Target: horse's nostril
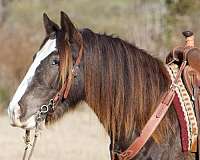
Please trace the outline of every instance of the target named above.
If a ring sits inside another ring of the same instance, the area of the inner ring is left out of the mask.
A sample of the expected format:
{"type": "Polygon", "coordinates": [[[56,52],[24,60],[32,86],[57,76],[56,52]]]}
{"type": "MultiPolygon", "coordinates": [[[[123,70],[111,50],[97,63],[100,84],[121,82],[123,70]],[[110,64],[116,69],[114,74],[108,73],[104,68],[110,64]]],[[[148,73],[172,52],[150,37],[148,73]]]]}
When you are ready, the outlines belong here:
{"type": "Polygon", "coordinates": [[[21,114],[21,110],[19,105],[15,105],[17,106],[13,107],[13,110],[12,108],[10,115],[9,113],[11,120],[11,124],[12,126],[21,127],[21,123],[20,118],[21,114]]]}
{"type": "Polygon", "coordinates": [[[18,118],[21,116],[21,109],[20,105],[17,105],[14,109],[14,115],[17,119],[18,118]]]}
{"type": "Polygon", "coordinates": [[[18,103],[18,104],[20,108],[20,118],[24,117],[26,112],[25,108],[21,102],[20,100],[18,103]]]}

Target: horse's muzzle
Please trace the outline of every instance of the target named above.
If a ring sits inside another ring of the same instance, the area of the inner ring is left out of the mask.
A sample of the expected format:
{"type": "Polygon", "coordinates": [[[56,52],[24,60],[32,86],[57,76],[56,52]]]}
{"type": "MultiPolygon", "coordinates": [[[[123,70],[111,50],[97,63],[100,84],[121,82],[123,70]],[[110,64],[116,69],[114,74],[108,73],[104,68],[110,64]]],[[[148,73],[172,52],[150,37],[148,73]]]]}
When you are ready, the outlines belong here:
{"type": "Polygon", "coordinates": [[[20,105],[15,105],[17,106],[12,107],[14,106],[9,106],[8,110],[8,114],[10,119],[10,124],[15,127],[19,127],[25,129],[32,129],[34,128],[36,124],[35,119],[35,115],[33,115],[25,121],[21,121],[20,117],[21,117],[22,112],[21,111],[20,105]]]}

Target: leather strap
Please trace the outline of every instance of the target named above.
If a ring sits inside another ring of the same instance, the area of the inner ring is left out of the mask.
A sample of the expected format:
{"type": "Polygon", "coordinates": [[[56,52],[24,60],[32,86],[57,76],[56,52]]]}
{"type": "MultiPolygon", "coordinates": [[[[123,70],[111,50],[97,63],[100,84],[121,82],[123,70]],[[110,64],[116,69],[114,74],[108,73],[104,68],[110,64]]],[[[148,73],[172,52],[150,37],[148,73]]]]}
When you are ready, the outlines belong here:
{"type": "Polygon", "coordinates": [[[142,148],[158,126],[165,115],[169,108],[175,95],[175,92],[173,88],[171,88],[167,93],[157,108],[154,113],[149,120],[143,129],[139,137],[138,136],[132,144],[131,144],[127,150],[119,155],[119,159],[122,160],[128,160],[136,156],[136,155],[141,149],[142,148]]]}
{"type": "Polygon", "coordinates": [[[156,129],[167,112],[175,96],[175,89],[177,82],[181,76],[183,71],[185,67],[187,62],[185,61],[184,61],[181,66],[180,69],[175,78],[175,80],[172,84],[170,90],[167,91],[164,95],[161,101],[156,109],[153,114],[148,121],[141,132],[140,136],[136,138],[134,142],[129,146],[127,150],[126,150],[117,156],[121,160],[129,160],[137,155],[137,154],[142,148],[151,136],[156,129]]]}
{"type": "Polygon", "coordinates": [[[71,71],[72,73],[70,77],[69,75],[59,91],[57,93],[53,99],[53,102],[55,106],[60,102],[63,98],[66,99],[69,93],[74,77],[76,77],[78,73],[77,74],[77,69],[81,62],[81,59],[83,55],[83,46],[82,35],[81,37],[80,32],[79,34],[78,32],[80,41],[79,44],[80,42],[80,47],[79,51],[78,56],[74,65],[71,71]]]}
{"type": "Polygon", "coordinates": [[[186,67],[183,73],[183,79],[186,87],[190,94],[190,96],[193,96],[194,92],[193,89],[193,85],[191,81],[191,75],[192,75],[194,71],[195,70],[190,67],[191,66],[186,66],[186,67]]]}

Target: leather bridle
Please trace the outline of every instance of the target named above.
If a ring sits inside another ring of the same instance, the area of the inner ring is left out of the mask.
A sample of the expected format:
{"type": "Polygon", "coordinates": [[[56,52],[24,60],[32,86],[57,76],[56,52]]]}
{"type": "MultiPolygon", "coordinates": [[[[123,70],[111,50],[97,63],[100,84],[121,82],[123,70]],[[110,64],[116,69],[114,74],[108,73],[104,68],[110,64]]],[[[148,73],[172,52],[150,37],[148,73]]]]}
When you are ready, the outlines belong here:
{"type": "Polygon", "coordinates": [[[25,133],[24,142],[25,140],[25,148],[23,156],[23,158],[21,159],[25,160],[27,156],[28,158],[28,160],[30,160],[32,156],[37,140],[41,126],[42,122],[44,122],[45,121],[48,114],[52,114],[55,111],[58,104],[60,102],[68,97],[72,84],[73,80],[78,74],[78,72],[81,61],[83,54],[83,44],[82,37],[79,32],[78,32],[80,40],[80,48],[78,54],[78,56],[71,70],[72,76],[70,76],[66,77],[66,79],[64,83],[61,87],[60,89],[53,98],[49,100],[48,104],[42,105],[36,115],[36,122],[35,133],[33,143],[32,145],[30,143],[30,130],[26,130],[25,133]],[[27,154],[28,150],[30,146],[33,146],[32,147],[30,151],[28,156],[27,154]]]}

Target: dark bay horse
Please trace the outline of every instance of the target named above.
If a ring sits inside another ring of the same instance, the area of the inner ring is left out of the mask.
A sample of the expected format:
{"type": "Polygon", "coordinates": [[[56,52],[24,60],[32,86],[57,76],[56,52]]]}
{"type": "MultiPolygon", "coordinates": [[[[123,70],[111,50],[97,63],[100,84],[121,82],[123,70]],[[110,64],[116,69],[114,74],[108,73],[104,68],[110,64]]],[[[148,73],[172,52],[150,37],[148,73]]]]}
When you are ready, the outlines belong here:
{"type": "MultiPolygon", "coordinates": [[[[64,83],[67,77],[71,76],[71,70],[77,58],[80,48],[80,44],[83,45],[83,55],[77,70],[77,74],[73,79],[67,98],[63,98],[53,113],[47,115],[45,120],[47,124],[55,121],[71,110],[76,108],[76,104],[81,101],[85,101],[94,111],[105,128],[111,139],[110,150],[112,156],[125,150],[139,134],[159,103],[162,96],[169,88],[171,83],[169,76],[164,64],[158,59],[153,57],[143,50],[119,38],[96,33],[88,29],[84,29],[78,30],[64,12],[61,12],[61,26],[59,26],[48,18],[44,13],[44,24],[46,32],[46,37],[39,50],[34,57],[33,62],[26,75],[17,90],[10,103],[8,110],[9,115],[12,125],[26,129],[32,129],[36,126],[35,116],[40,107],[54,97],[64,83]]],[[[134,159],[155,160],[181,160],[186,158],[181,147],[179,124],[173,107],[172,106],[152,136],[134,159]]],[[[195,159],[195,155],[191,154],[186,156],[190,159],[195,159]]]]}

